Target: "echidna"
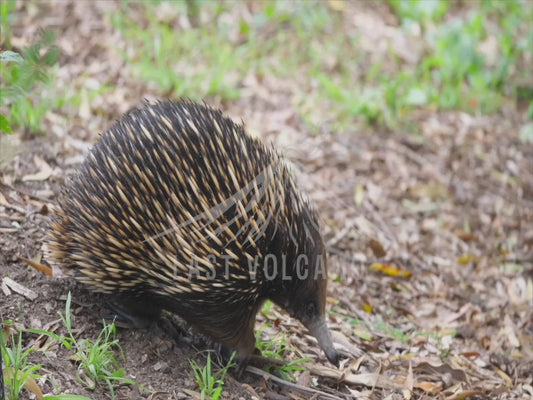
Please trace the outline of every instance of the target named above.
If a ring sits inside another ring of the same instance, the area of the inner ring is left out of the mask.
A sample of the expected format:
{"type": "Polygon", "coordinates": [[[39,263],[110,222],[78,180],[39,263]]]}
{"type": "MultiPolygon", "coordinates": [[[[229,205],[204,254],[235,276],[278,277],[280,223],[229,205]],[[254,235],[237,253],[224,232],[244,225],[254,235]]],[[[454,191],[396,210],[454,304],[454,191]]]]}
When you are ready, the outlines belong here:
{"type": "Polygon", "coordinates": [[[59,198],[59,207],[53,218],[46,243],[47,260],[94,291],[114,295],[123,312],[139,325],[157,318],[162,309],[175,313],[197,330],[230,349],[236,350],[238,359],[245,363],[255,350],[255,340],[253,330],[257,312],[266,299],[270,299],[302,322],[315,337],[331,363],[338,365],[338,357],[325,321],[325,307],[327,276],[325,248],[318,228],[315,212],[297,190],[287,167],[277,153],[246,133],[244,127],[233,122],[218,110],[187,100],[176,102],[161,102],[130,112],[103,134],[59,198]]]}

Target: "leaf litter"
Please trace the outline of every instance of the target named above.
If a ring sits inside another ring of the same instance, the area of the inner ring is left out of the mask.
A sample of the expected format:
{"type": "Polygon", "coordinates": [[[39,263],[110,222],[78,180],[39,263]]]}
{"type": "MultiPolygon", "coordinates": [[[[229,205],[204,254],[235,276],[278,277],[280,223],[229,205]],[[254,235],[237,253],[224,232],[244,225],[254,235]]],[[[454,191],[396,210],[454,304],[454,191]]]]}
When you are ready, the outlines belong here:
{"type": "MultiPolygon", "coordinates": [[[[289,98],[300,91],[301,82],[254,74],[242,78],[247,96],[222,104],[227,113],[245,121],[251,133],[275,144],[293,164],[300,184],[320,211],[330,259],[329,318],[335,342],[343,357],[340,370],[332,368],[300,325],[275,307],[271,312],[292,348],[302,355],[314,357],[298,382],[334,398],[440,398],[445,399],[484,398],[519,399],[533,396],[533,200],[532,147],[520,142],[518,135],[524,119],[518,112],[503,120],[500,115],[474,117],[458,111],[440,112],[421,110],[417,118],[421,133],[416,141],[411,134],[327,130],[315,136],[307,131],[289,98]]],[[[40,252],[48,218],[47,208],[52,209],[60,187],[75,170],[100,132],[146,96],[158,96],[151,87],[137,81],[112,44],[122,39],[105,15],[118,7],[116,2],[34,2],[17,6],[21,17],[14,28],[14,44],[28,44],[41,27],[60,30],[56,43],[63,57],[58,73],[58,86],[68,85],[73,92],[86,93],[86,88],[111,83],[116,87],[91,99],[84,95],[79,105],[53,110],[44,120],[46,136],[24,140],[6,154],[2,145],[0,181],[0,274],[10,279],[0,299],[1,320],[15,320],[22,327],[46,326],[56,320],[68,289],[78,293],[79,303],[73,313],[80,331],[86,337],[97,337],[103,306],[74,282],[56,281],[28,268],[19,258],[34,259],[40,252]],[[22,292],[38,294],[30,304],[11,289],[14,281],[22,292]]],[[[197,389],[186,359],[197,356],[190,346],[177,344],[162,332],[155,330],[118,332],[127,359],[123,369],[160,398],[183,398],[197,389]],[[172,366],[161,370],[162,362],[172,366]]],[[[414,63],[418,51],[412,51],[400,30],[387,22],[387,12],[378,7],[364,7],[346,26],[376,39],[376,58],[390,37],[404,59],[414,63]],[[384,25],[378,28],[373,25],[377,19],[384,25]]],[[[63,348],[57,348],[33,362],[45,364],[47,381],[37,381],[45,394],[58,389],[96,399],[108,398],[101,388],[91,392],[79,387],[73,366],[63,348]]],[[[241,382],[229,377],[224,398],[233,399],[275,396],[307,396],[304,392],[271,379],[250,374],[241,382]]],[[[118,398],[149,398],[151,394],[130,386],[117,389],[118,398]]],[[[344,2],[331,2],[331,7],[347,14],[344,2]]],[[[26,346],[39,345],[38,338],[27,336],[26,346]]],[[[265,315],[258,315],[258,324],[265,323],[265,315]]]]}

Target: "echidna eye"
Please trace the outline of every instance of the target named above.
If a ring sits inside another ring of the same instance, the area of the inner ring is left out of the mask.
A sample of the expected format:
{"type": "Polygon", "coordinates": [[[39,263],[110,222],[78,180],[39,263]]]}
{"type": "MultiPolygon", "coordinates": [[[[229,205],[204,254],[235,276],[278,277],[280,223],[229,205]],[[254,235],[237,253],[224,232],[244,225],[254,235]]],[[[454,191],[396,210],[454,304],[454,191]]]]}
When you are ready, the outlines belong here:
{"type": "Polygon", "coordinates": [[[317,312],[316,304],[313,302],[309,302],[306,307],[306,311],[307,317],[312,318],[312,317],[316,316],[317,312]]]}

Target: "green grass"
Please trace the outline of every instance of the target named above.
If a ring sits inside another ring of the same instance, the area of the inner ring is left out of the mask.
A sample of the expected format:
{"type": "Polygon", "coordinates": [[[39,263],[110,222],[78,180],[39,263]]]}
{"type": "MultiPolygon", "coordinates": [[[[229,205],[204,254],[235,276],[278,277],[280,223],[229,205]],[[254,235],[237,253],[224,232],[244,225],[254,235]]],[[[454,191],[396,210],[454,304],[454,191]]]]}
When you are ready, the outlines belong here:
{"type": "Polygon", "coordinates": [[[35,366],[29,362],[29,355],[35,349],[31,348],[23,350],[22,345],[22,333],[20,330],[17,335],[13,335],[9,334],[9,330],[5,329],[0,334],[0,349],[4,366],[0,365],[4,370],[4,382],[8,400],[18,400],[23,390],[29,382],[43,377],[36,372],[43,366],[39,364],[35,366]]]}
{"type": "Polygon", "coordinates": [[[44,132],[43,122],[50,110],[58,110],[62,113],[71,115],[73,110],[77,112],[82,101],[92,102],[96,97],[109,92],[113,90],[113,85],[106,83],[101,84],[98,88],[94,88],[94,83],[89,87],[85,85],[86,77],[82,75],[80,79],[63,86],[57,79],[57,72],[60,67],[59,62],[59,50],[55,45],[55,34],[53,30],[42,30],[35,42],[17,51],[11,50],[10,39],[12,34],[11,25],[19,16],[15,11],[15,1],[9,0],[0,3],[0,37],[4,38],[0,59],[0,134],[5,133],[11,134],[15,130],[21,130],[30,136],[44,132]]]}
{"type": "MultiPolygon", "coordinates": [[[[110,45],[125,58],[129,80],[145,82],[150,92],[158,97],[231,100],[248,96],[256,91],[255,84],[248,85],[250,76],[260,83],[263,78],[280,80],[280,89],[293,95],[288,99],[310,131],[353,129],[362,124],[394,130],[417,130],[416,111],[461,110],[473,114],[490,114],[513,102],[525,102],[529,118],[533,121],[533,92],[530,86],[533,76],[528,62],[533,46],[533,8],[530,3],[519,0],[482,0],[459,5],[443,0],[388,0],[408,41],[421,44],[418,62],[405,62],[393,46],[382,54],[361,45],[362,35],[348,23],[352,4],[346,3],[339,9],[328,3],[270,1],[257,4],[243,13],[244,6],[239,3],[191,2],[121,2],[121,12],[110,15],[108,21],[121,32],[123,40],[110,45]]],[[[72,93],[58,92],[56,83],[57,53],[51,32],[46,32],[37,42],[20,51],[20,60],[4,60],[0,62],[0,131],[9,132],[14,128],[23,128],[32,133],[43,131],[42,121],[51,109],[64,109],[112,90],[112,84],[106,84],[95,92],[75,85],[72,93]]],[[[0,4],[0,26],[6,50],[10,48],[10,25],[16,17],[14,0],[0,4]]],[[[520,134],[522,141],[531,141],[531,127],[526,126],[520,134]]]]}
{"type": "Polygon", "coordinates": [[[116,329],[115,325],[104,322],[104,327],[95,341],[91,341],[87,339],[78,339],[74,337],[71,316],[71,296],[69,291],[66,303],[65,314],[59,314],[67,330],[68,336],[60,336],[51,332],[35,329],[27,329],[28,332],[46,335],[73,352],[74,354],[72,359],[78,363],[77,376],[79,382],[89,389],[93,389],[101,382],[106,384],[109,390],[111,397],[115,399],[115,384],[120,383],[135,385],[134,381],[125,377],[125,370],[121,368],[116,356],[117,352],[124,360],[124,354],[118,340],[115,337],[116,329]]]}
{"type": "Polygon", "coordinates": [[[533,17],[533,8],[518,0],[509,0],[504,8],[498,0],[467,3],[462,9],[452,9],[449,1],[439,0],[399,1],[391,0],[390,4],[401,22],[401,29],[416,40],[421,39],[426,47],[419,62],[414,65],[402,61],[393,48],[379,60],[371,64],[367,62],[371,55],[361,48],[357,31],[346,31],[342,13],[350,13],[349,9],[339,12],[325,3],[270,1],[254,7],[250,18],[243,18],[234,2],[225,4],[206,2],[173,3],[175,10],[167,9],[164,18],[156,17],[156,4],[137,4],[137,13],[133,12],[128,3],[123,3],[123,12],[110,18],[122,34],[127,44],[120,50],[136,78],[153,83],[163,93],[172,97],[186,96],[194,98],[217,97],[223,100],[230,100],[243,96],[243,81],[246,76],[274,76],[292,83],[295,94],[291,101],[310,128],[317,124],[327,124],[339,129],[361,122],[393,129],[410,124],[409,114],[418,109],[441,110],[458,109],[473,113],[492,113],[515,96],[519,81],[530,78],[532,73],[522,66],[533,43],[533,30],[529,22],[533,17]],[[178,16],[187,13],[203,17],[197,26],[186,28],[176,25],[178,16]],[[495,41],[494,60],[490,60],[480,50],[487,41],[495,41]],[[187,10],[187,4],[194,4],[194,10],[187,10]]]}
{"type": "Polygon", "coordinates": [[[366,341],[373,341],[372,332],[378,331],[384,333],[390,338],[398,341],[404,344],[408,343],[415,338],[421,336],[433,341],[440,352],[440,356],[443,360],[447,357],[450,350],[448,346],[445,345],[443,338],[447,336],[455,337],[456,333],[455,331],[451,331],[442,333],[431,331],[419,331],[411,330],[405,331],[395,327],[384,321],[381,316],[377,316],[377,319],[371,324],[345,314],[333,311],[330,311],[331,314],[346,321],[351,325],[355,327],[353,334],[366,341]]]}
{"type": "MultiPolygon", "coordinates": [[[[533,46],[533,8],[529,3],[518,0],[499,1],[485,0],[458,5],[442,0],[388,1],[408,41],[421,44],[417,63],[405,61],[393,46],[382,54],[361,45],[361,40],[368,40],[348,23],[353,4],[347,3],[337,9],[329,3],[289,2],[275,0],[257,4],[243,13],[244,6],[239,3],[227,3],[192,1],[184,2],[121,2],[121,12],[109,15],[108,22],[121,32],[123,40],[111,44],[113,50],[122,54],[127,66],[124,73],[130,81],[145,81],[149,92],[159,97],[232,100],[248,96],[256,92],[255,84],[248,85],[251,76],[259,83],[264,79],[278,79],[280,90],[293,94],[288,99],[310,131],[353,129],[361,124],[393,130],[417,130],[416,111],[461,110],[474,114],[490,114],[500,109],[502,105],[520,101],[529,104],[528,117],[533,120],[533,93],[528,84],[533,78],[528,64],[533,46]]],[[[0,77],[3,88],[0,98],[0,130],[9,132],[14,128],[23,128],[31,132],[41,132],[43,119],[50,110],[71,107],[83,97],[91,99],[114,88],[107,83],[94,93],[76,85],[72,93],[58,92],[56,83],[57,50],[53,45],[53,35],[47,31],[37,42],[20,51],[21,61],[0,61],[0,77]]],[[[11,35],[10,24],[17,17],[13,0],[8,0],[0,5],[0,27],[8,50],[11,35]]],[[[523,128],[521,139],[530,142],[531,128],[523,128]]]]}
{"type": "Polygon", "coordinates": [[[234,360],[235,353],[234,352],[226,365],[215,372],[213,366],[213,362],[211,358],[211,352],[208,352],[206,363],[204,367],[202,367],[194,360],[189,360],[189,361],[194,373],[196,381],[201,391],[201,400],[218,400],[222,394],[224,387],[226,375],[231,367],[235,365],[234,360]]]}
{"type": "Polygon", "coordinates": [[[14,13],[16,5],[16,0],[5,0],[0,3],[0,37],[3,38],[5,48],[10,48],[11,35],[9,27],[11,22],[14,17],[14,13]]]}
{"type": "Polygon", "coordinates": [[[16,329],[15,324],[11,321],[4,321],[0,337],[0,352],[3,363],[0,367],[3,369],[4,387],[6,391],[5,395],[7,400],[18,400],[25,389],[37,396],[42,396],[42,400],[91,400],[81,395],[61,394],[49,396],[43,396],[41,389],[35,381],[44,377],[37,372],[44,366],[41,364],[32,364],[29,359],[31,354],[39,349],[33,348],[23,349],[22,342],[22,330],[15,334],[16,329]]]}
{"type": "Polygon", "coordinates": [[[273,359],[283,361],[282,365],[267,366],[267,370],[277,374],[287,381],[296,381],[295,372],[298,371],[302,371],[305,369],[301,364],[312,360],[309,358],[298,358],[285,364],[285,357],[292,353],[296,352],[288,346],[286,342],[286,338],[284,334],[278,333],[268,340],[263,340],[263,331],[265,327],[270,325],[266,324],[260,327],[255,333],[256,339],[256,348],[260,351],[262,356],[273,359]]]}
{"type": "Polygon", "coordinates": [[[53,108],[54,102],[51,95],[54,72],[59,53],[54,45],[55,37],[52,31],[43,31],[38,41],[32,45],[25,47],[20,54],[5,50],[0,56],[0,78],[2,82],[2,89],[0,93],[0,108],[8,111],[2,120],[2,130],[9,133],[12,127],[23,127],[33,132],[38,132],[42,130],[41,121],[48,111],[53,108]]]}
{"type": "Polygon", "coordinates": [[[54,106],[50,95],[54,72],[59,53],[57,49],[53,44],[55,39],[54,34],[50,31],[43,31],[36,42],[21,49],[19,53],[11,50],[11,24],[17,17],[15,10],[17,1],[11,0],[0,3],[0,35],[3,39],[3,48],[0,54],[0,132],[12,133],[13,128],[24,128],[36,133],[42,130],[41,122],[45,114],[54,106]]]}
{"type": "MultiPolygon", "coordinates": [[[[267,366],[267,370],[277,374],[287,381],[296,381],[295,372],[298,371],[303,371],[305,368],[300,364],[311,361],[311,358],[298,358],[285,364],[285,359],[286,357],[296,353],[294,350],[287,345],[285,335],[281,333],[276,334],[271,338],[267,340],[263,339],[264,333],[264,328],[271,325],[267,323],[261,326],[255,333],[256,341],[256,347],[260,352],[262,356],[273,359],[282,361],[283,365],[277,365],[267,366]]],[[[274,303],[268,299],[262,306],[261,313],[268,317],[269,317],[274,303]]]]}

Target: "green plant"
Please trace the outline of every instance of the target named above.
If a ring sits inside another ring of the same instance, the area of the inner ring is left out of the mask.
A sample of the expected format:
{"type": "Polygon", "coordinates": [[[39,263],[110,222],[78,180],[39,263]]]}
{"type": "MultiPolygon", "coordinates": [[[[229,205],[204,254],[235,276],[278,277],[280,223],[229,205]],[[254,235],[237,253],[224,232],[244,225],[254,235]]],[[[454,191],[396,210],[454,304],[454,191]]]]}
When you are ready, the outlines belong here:
{"type": "Polygon", "coordinates": [[[154,3],[141,4],[143,12],[133,12],[127,7],[110,18],[126,39],[126,47],[118,49],[136,77],[154,83],[166,95],[199,98],[213,96],[223,99],[233,99],[243,95],[247,77],[272,76],[298,87],[292,100],[299,116],[309,129],[316,132],[324,125],[331,126],[332,130],[350,128],[360,121],[368,125],[416,130],[416,118],[409,118],[415,109],[459,109],[474,113],[490,113],[506,102],[509,95],[518,91],[513,82],[531,82],[531,72],[527,65],[533,45],[533,31],[529,22],[533,16],[532,8],[517,0],[502,1],[484,1],[456,7],[444,0],[390,0],[391,7],[397,14],[407,35],[414,35],[421,44],[417,64],[405,61],[392,46],[383,54],[366,50],[359,43],[357,32],[343,30],[342,15],[350,10],[340,4],[340,13],[327,3],[316,3],[272,1],[255,8],[244,19],[233,4],[204,2],[173,3],[173,8],[166,8],[167,15],[161,19],[154,3]],[[176,25],[176,16],[187,11],[191,26],[185,29],[176,25]],[[497,48],[484,52],[480,50],[490,41],[497,41],[497,48]],[[201,15],[203,23],[196,23],[201,15]]]}
{"type": "MultiPolygon", "coordinates": [[[[7,50],[0,53],[0,62],[5,64],[11,62],[18,63],[20,64],[24,62],[23,58],[18,53],[11,51],[7,50]]],[[[0,131],[10,134],[12,133],[12,129],[11,125],[6,117],[2,114],[0,114],[0,131]]]]}
{"type": "MultiPolygon", "coordinates": [[[[215,96],[225,99],[234,99],[240,96],[244,78],[251,73],[258,76],[272,75],[293,79],[301,74],[300,66],[322,63],[321,58],[323,52],[320,47],[331,42],[330,38],[320,36],[332,22],[331,13],[325,12],[328,8],[320,4],[308,5],[302,2],[295,6],[282,1],[267,2],[248,19],[238,17],[234,19],[222,18],[234,12],[234,6],[228,3],[195,3],[193,14],[202,14],[209,22],[183,30],[171,25],[172,18],[163,21],[155,16],[153,4],[144,4],[142,30],[139,17],[126,8],[110,17],[112,21],[129,43],[134,44],[131,48],[119,50],[137,77],[154,83],[163,91],[172,95],[199,98],[215,96]],[[297,40],[313,44],[312,49],[303,52],[297,40]]],[[[183,11],[184,3],[173,3],[175,10],[166,10],[177,14],[183,11]]]]}
{"type": "Polygon", "coordinates": [[[77,374],[78,380],[89,389],[94,389],[100,380],[106,383],[113,398],[115,397],[114,384],[118,382],[135,385],[134,381],[125,377],[125,371],[121,368],[114,354],[118,350],[123,359],[124,357],[123,351],[119,344],[118,339],[114,338],[116,331],[115,325],[104,322],[104,327],[94,343],[87,339],[76,339],[73,334],[73,330],[71,318],[71,295],[69,291],[66,302],[65,315],[59,314],[67,330],[69,336],[60,336],[51,332],[35,329],[28,329],[29,332],[45,335],[60,343],[68,349],[74,351],[74,360],[79,363],[77,374]]]}
{"type": "Polygon", "coordinates": [[[450,4],[447,0],[413,0],[409,1],[395,0],[390,0],[390,3],[394,11],[402,18],[402,22],[407,26],[411,22],[425,23],[427,21],[438,21],[445,15],[449,8],[450,4]]]}
{"type": "Polygon", "coordinates": [[[107,384],[113,399],[114,397],[114,383],[121,382],[131,384],[135,384],[135,382],[124,377],[125,373],[124,369],[119,368],[119,364],[115,357],[115,350],[116,348],[124,359],[124,355],[122,349],[119,344],[118,339],[114,338],[116,331],[114,323],[109,324],[104,321],[104,327],[94,343],[86,339],[76,340],[73,334],[70,309],[71,301],[71,295],[69,291],[66,304],[65,314],[60,316],[69,334],[70,343],[74,346],[76,359],[79,361],[78,375],[78,379],[89,388],[93,389],[98,381],[103,381],[107,384]]]}
{"type": "Polygon", "coordinates": [[[10,38],[9,23],[13,16],[13,12],[15,11],[16,5],[16,0],[7,0],[0,3],[0,38],[3,38],[5,47],[10,49],[10,38]]]}
{"type": "MultiPolygon", "coordinates": [[[[391,0],[391,4],[406,27],[408,21],[419,23],[422,28],[422,36],[431,50],[421,61],[415,69],[403,69],[404,79],[397,93],[397,102],[409,108],[433,104],[442,109],[461,109],[471,112],[492,113],[503,103],[506,95],[514,91],[510,88],[514,81],[531,78],[531,68],[519,68],[526,58],[525,53],[531,49],[531,41],[533,30],[529,22],[533,16],[533,8],[529,6],[525,7],[518,1],[511,0],[505,3],[505,8],[500,1],[483,1],[480,8],[473,4],[458,16],[439,23],[431,29],[425,29],[428,21],[441,21],[448,10],[449,3],[441,0],[405,2],[395,0],[391,0]],[[479,49],[493,42],[491,50],[484,53],[479,49]]],[[[387,79],[395,80],[394,74],[387,79]]]]}
{"type": "Polygon", "coordinates": [[[188,360],[194,372],[196,381],[201,391],[201,400],[218,400],[220,397],[224,388],[225,378],[229,369],[230,368],[235,365],[234,360],[235,353],[234,352],[225,366],[216,372],[213,372],[212,362],[210,352],[208,352],[206,363],[204,367],[202,367],[194,360],[188,360]]]}
{"type": "MultiPolygon", "coordinates": [[[[43,117],[53,106],[53,101],[44,93],[52,80],[50,70],[56,63],[59,54],[58,49],[54,46],[55,36],[52,31],[43,31],[38,41],[34,44],[24,48],[20,54],[10,51],[2,51],[0,66],[0,78],[3,84],[3,88],[0,92],[0,108],[9,110],[6,117],[9,126],[18,126],[27,128],[33,131],[39,131],[41,127],[41,121],[43,117]]],[[[5,120],[0,128],[6,127],[5,120]]],[[[8,131],[12,128],[8,127],[8,131]]]]}
{"type": "MultiPolygon", "coordinates": [[[[264,324],[256,331],[256,348],[261,352],[262,356],[276,360],[284,361],[284,356],[290,353],[294,353],[294,351],[286,345],[286,336],[278,332],[271,340],[262,340],[263,331],[267,324],[264,324]]],[[[284,362],[279,365],[273,365],[266,368],[270,371],[279,374],[284,379],[288,381],[290,380],[295,381],[296,379],[293,372],[305,370],[300,364],[311,361],[311,358],[300,358],[287,363],[284,362]]]]}
{"type": "Polygon", "coordinates": [[[261,312],[266,315],[269,315],[271,311],[274,304],[271,300],[266,300],[262,307],[262,308],[261,312]]]}
{"type": "MultiPolygon", "coordinates": [[[[11,321],[4,321],[5,325],[0,334],[0,380],[5,372],[4,382],[5,386],[0,386],[0,395],[4,394],[1,389],[7,389],[7,400],[17,400],[24,388],[34,393],[37,397],[43,396],[41,391],[34,381],[34,379],[42,378],[42,376],[36,373],[42,366],[41,364],[37,365],[30,365],[28,359],[30,354],[38,349],[32,348],[22,351],[22,331],[19,331],[16,341],[11,331],[11,327],[15,324],[11,321]],[[5,342],[11,337],[11,348],[5,342]],[[4,365],[4,369],[2,372],[2,359],[4,365]]],[[[42,397],[43,400],[92,400],[84,396],[68,394],[60,394],[42,397]]]]}
{"type": "Polygon", "coordinates": [[[114,382],[121,382],[135,384],[132,380],[124,378],[125,371],[119,367],[119,363],[115,357],[115,349],[119,350],[123,359],[124,356],[117,339],[114,339],[116,328],[114,324],[104,323],[104,327],[94,343],[86,339],[75,342],[77,351],[75,357],[76,360],[80,362],[80,366],[83,370],[84,374],[78,368],[78,377],[88,388],[93,389],[98,381],[104,381],[107,385],[113,397],[114,395],[114,382]]]}
{"type": "MultiPolygon", "coordinates": [[[[0,350],[1,358],[4,362],[4,381],[8,400],[18,400],[23,388],[32,380],[43,377],[36,373],[43,365],[31,365],[28,361],[28,357],[34,349],[30,348],[23,351],[22,346],[22,331],[18,332],[16,341],[14,335],[10,335],[7,330],[0,332],[0,350]],[[11,346],[8,346],[9,337],[11,337],[11,346]]],[[[1,363],[0,368],[2,368],[1,363]]]]}
{"type": "MultiPolygon", "coordinates": [[[[239,92],[237,88],[235,71],[243,71],[244,57],[243,49],[234,48],[215,32],[216,28],[209,26],[185,30],[177,34],[173,27],[161,22],[154,14],[152,8],[147,7],[145,15],[148,19],[148,26],[141,29],[134,19],[129,18],[126,10],[121,14],[114,14],[112,20],[115,26],[120,29],[128,43],[135,43],[135,48],[141,50],[132,54],[122,51],[123,56],[132,67],[135,75],[146,81],[153,82],[164,91],[178,97],[191,97],[196,98],[213,95],[228,99],[238,98],[239,92]],[[189,67],[194,64],[194,68],[189,67]]],[[[179,8],[182,4],[174,4],[179,8]]]]}

